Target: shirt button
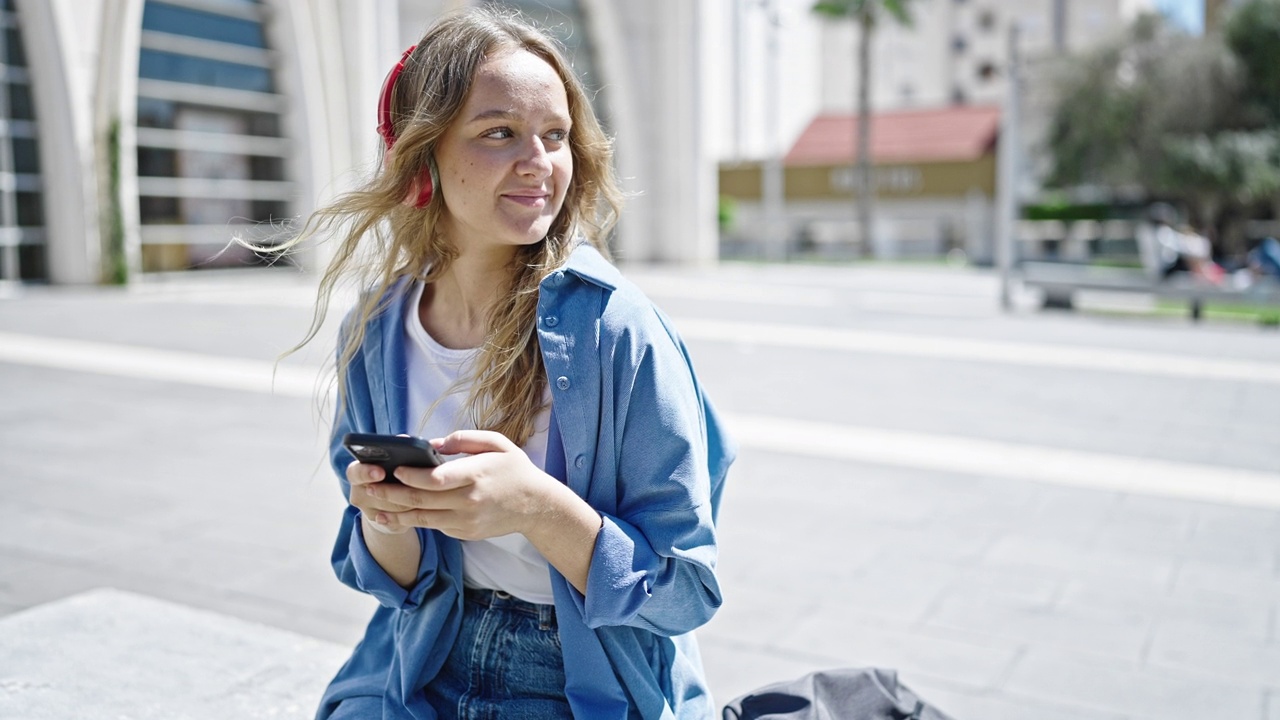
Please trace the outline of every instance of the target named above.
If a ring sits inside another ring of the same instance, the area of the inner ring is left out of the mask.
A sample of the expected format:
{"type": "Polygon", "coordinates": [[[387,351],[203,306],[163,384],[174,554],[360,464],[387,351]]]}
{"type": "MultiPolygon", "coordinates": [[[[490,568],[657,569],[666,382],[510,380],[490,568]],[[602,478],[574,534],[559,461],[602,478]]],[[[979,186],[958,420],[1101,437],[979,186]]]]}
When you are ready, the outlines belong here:
{"type": "Polygon", "coordinates": [[[580,469],[584,467],[586,463],[586,459],[584,455],[580,455],[576,457],[574,463],[575,467],[580,469]]]}
{"type": "Polygon", "coordinates": [[[559,322],[557,316],[544,316],[544,322],[545,326],[553,328],[557,326],[559,322]]]}
{"type": "Polygon", "coordinates": [[[571,384],[570,379],[564,376],[562,376],[557,379],[556,383],[558,388],[562,390],[568,390],[571,384]]]}

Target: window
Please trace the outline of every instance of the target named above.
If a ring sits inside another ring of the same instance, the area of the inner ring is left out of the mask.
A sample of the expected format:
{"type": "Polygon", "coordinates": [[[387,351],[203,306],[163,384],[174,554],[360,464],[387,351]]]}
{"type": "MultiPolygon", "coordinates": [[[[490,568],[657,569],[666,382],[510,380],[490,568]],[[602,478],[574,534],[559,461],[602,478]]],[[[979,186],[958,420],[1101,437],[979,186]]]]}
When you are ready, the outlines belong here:
{"type": "Polygon", "coordinates": [[[295,196],[289,173],[290,146],[282,131],[285,100],[277,91],[275,60],[268,46],[267,13],[260,3],[249,0],[147,0],[143,10],[137,109],[137,164],[143,271],[154,271],[260,264],[267,259],[230,243],[235,224],[254,224],[287,218],[295,196]]]}
{"type": "Polygon", "coordinates": [[[15,173],[22,174],[39,175],[40,169],[38,146],[36,139],[31,137],[13,137],[11,143],[11,147],[13,159],[13,165],[15,173]]]}
{"type": "Polygon", "coordinates": [[[266,42],[261,22],[237,17],[229,17],[215,13],[171,5],[161,2],[149,2],[145,5],[142,26],[143,30],[159,32],[266,49],[266,42]]]}
{"type": "Polygon", "coordinates": [[[140,54],[139,65],[139,77],[143,78],[269,93],[273,91],[270,69],[200,57],[193,57],[174,53],[143,49],[140,54]]]}
{"type": "Polygon", "coordinates": [[[40,280],[47,276],[47,263],[39,137],[20,19],[11,0],[3,0],[0,4],[0,56],[5,64],[3,100],[0,104],[4,117],[0,117],[0,280],[40,280]]]}

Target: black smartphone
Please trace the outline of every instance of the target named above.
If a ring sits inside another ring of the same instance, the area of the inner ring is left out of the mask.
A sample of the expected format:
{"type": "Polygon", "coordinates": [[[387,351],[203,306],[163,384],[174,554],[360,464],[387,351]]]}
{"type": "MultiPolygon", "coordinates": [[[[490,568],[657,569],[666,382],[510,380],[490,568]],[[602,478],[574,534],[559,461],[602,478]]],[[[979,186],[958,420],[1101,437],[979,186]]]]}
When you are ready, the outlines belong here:
{"type": "Polygon", "coordinates": [[[359,462],[381,466],[388,472],[388,480],[395,480],[390,474],[395,468],[403,466],[421,468],[428,468],[437,466],[445,462],[428,441],[422,438],[362,433],[349,433],[343,436],[343,444],[359,462]]]}

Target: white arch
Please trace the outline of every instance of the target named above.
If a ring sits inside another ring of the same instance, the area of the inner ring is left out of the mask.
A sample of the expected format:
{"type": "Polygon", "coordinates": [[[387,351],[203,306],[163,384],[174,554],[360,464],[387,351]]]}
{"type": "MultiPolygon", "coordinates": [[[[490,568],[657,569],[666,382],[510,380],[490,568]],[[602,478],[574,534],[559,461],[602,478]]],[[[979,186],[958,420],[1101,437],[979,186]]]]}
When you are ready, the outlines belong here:
{"type": "Polygon", "coordinates": [[[56,283],[93,283],[99,280],[100,236],[96,220],[98,203],[93,158],[93,138],[91,110],[82,98],[69,49],[78,47],[71,10],[63,3],[38,0],[17,0],[16,7],[26,50],[36,117],[40,130],[38,139],[43,189],[42,193],[49,280],[56,283]]]}
{"type": "MultiPolygon", "coordinates": [[[[629,74],[626,56],[628,44],[610,0],[579,0],[589,28],[595,64],[604,81],[606,110],[613,127],[617,170],[621,178],[644,176],[639,124],[635,115],[634,80],[629,74]]],[[[645,234],[642,229],[649,225],[647,203],[633,204],[625,210],[618,226],[618,246],[624,256],[644,252],[645,234]]]]}
{"type": "MultiPolygon", "coordinates": [[[[269,47],[278,59],[272,70],[279,90],[289,99],[288,108],[282,115],[282,133],[296,150],[287,160],[287,171],[296,184],[297,196],[290,207],[303,218],[314,208],[318,194],[330,184],[336,157],[343,157],[341,145],[331,142],[336,131],[334,116],[326,107],[326,89],[333,81],[323,70],[324,55],[322,48],[335,40],[324,29],[332,30],[334,24],[324,22],[330,13],[326,3],[309,3],[304,0],[265,0],[271,12],[265,27],[269,47]]],[[[302,265],[308,269],[316,269],[324,261],[314,247],[308,247],[301,257],[302,265]]],[[[344,85],[338,81],[337,91],[342,93],[344,85]]]]}

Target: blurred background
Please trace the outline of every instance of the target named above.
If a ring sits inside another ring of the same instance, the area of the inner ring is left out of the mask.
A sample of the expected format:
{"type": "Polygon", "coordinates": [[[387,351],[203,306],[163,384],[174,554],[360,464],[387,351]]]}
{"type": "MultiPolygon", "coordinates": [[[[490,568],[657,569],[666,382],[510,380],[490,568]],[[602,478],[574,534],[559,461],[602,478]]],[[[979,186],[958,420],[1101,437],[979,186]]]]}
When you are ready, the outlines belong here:
{"type": "MultiPolygon", "coordinates": [[[[1215,258],[1229,270],[1246,267],[1248,252],[1274,231],[1280,184],[1275,3],[1216,0],[842,0],[657,0],[643,4],[602,0],[509,1],[560,35],[617,145],[618,171],[633,199],[612,243],[622,261],[700,264],[724,258],[949,259],[954,263],[997,264],[1006,245],[1011,263],[1048,259],[1142,267],[1142,224],[1152,203],[1164,202],[1211,241],[1215,258]]],[[[119,283],[147,273],[264,265],[276,260],[226,246],[230,232],[270,242],[286,223],[361,181],[379,157],[371,110],[386,69],[438,13],[466,3],[435,0],[7,0],[0,6],[6,71],[0,163],[0,278],[60,284],[119,283]]],[[[288,261],[312,270],[326,260],[322,246],[288,261]]]]}
{"type": "MultiPolygon", "coordinates": [[[[630,198],[611,244],[625,272],[673,318],[742,451],[726,490],[720,528],[725,606],[699,634],[709,680],[719,701],[820,668],[868,664],[899,669],[903,681],[959,720],[1280,720],[1280,243],[1275,245],[1280,208],[1280,0],[531,0],[512,3],[560,35],[616,143],[618,173],[630,198]]],[[[344,503],[325,460],[333,326],[351,295],[340,294],[315,343],[277,362],[308,328],[326,242],[286,257],[227,244],[232,233],[271,243],[320,204],[360,184],[380,159],[374,104],[386,71],[434,18],[462,0],[0,0],[0,717],[132,717],[144,705],[170,717],[308,717],[323,686],[361,635],[372,601],[335,581],[327,559],[344,503]],[[120,678],[178,677],[164,692],[120,678]]]]}

